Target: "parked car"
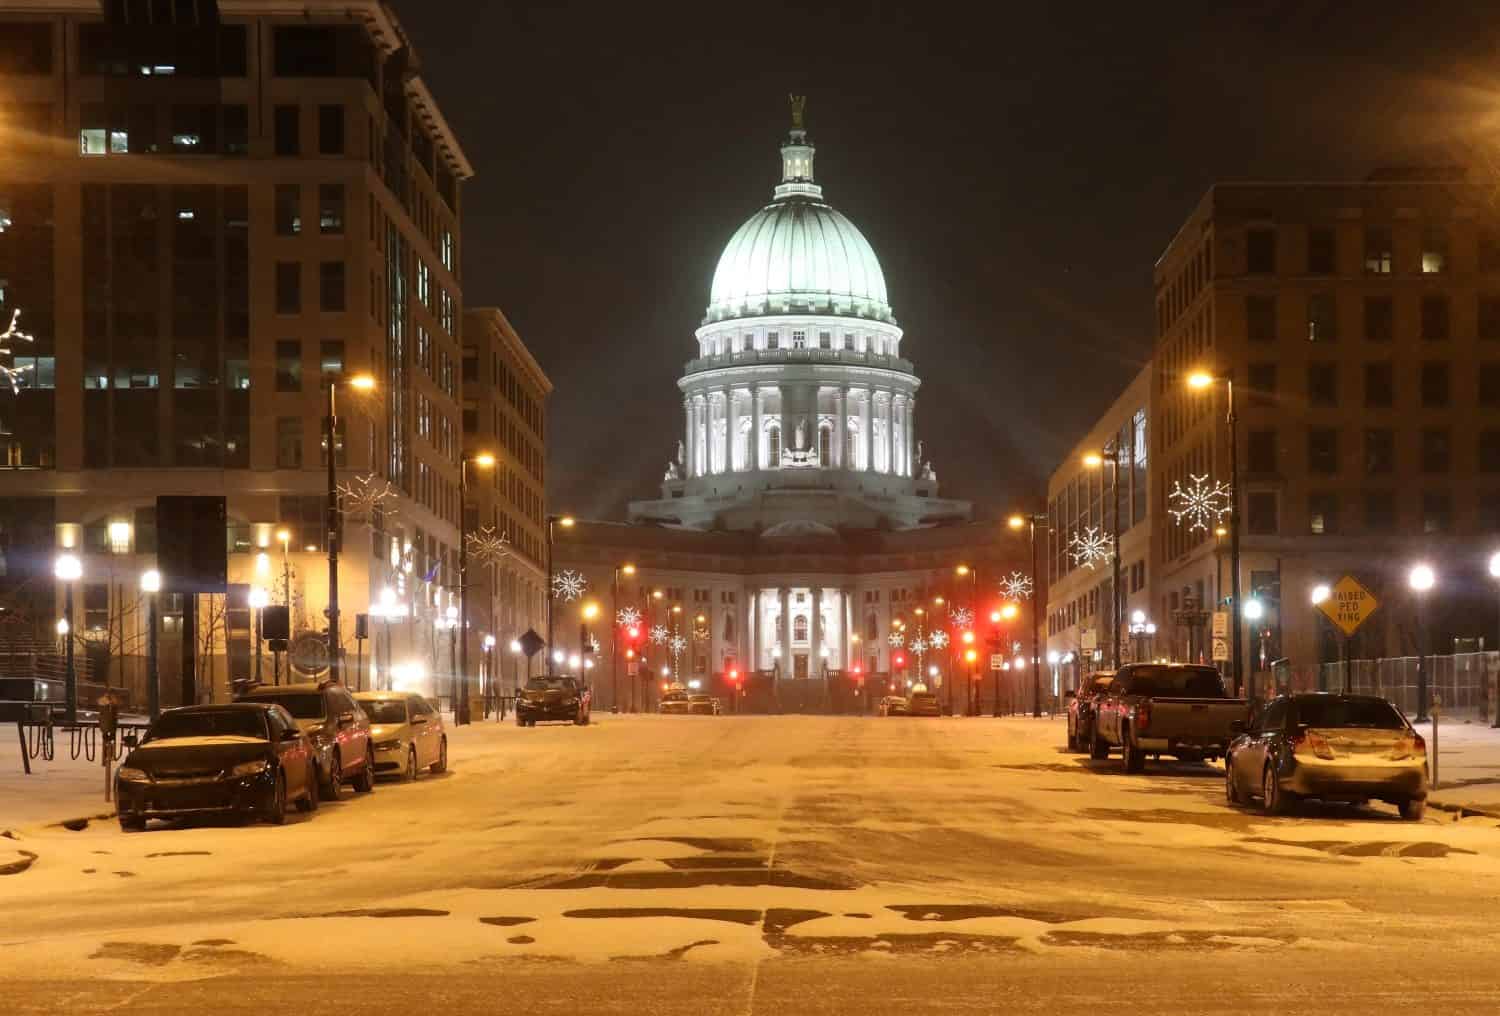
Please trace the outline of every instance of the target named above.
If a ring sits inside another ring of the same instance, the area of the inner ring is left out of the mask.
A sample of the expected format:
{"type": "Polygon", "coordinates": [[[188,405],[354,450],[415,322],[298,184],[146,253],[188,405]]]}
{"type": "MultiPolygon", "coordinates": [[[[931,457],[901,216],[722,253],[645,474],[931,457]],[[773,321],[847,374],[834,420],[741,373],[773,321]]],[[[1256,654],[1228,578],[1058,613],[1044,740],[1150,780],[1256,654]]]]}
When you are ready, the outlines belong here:
{"type": "Polygon", "coordinates": [[[908,701],[908,714],[912,716],[941,716],[941,710],[937,695],[929,691],[913,692],[908,701]]]}
{"type": "Polygon", "coordinates": [[[687,715],[691,709],[690,699],[686,691],[680,688],[671,688],[664,692],[658,704],[658,712],[662,714],[687,715]]]}
{"type": "Polygon", "coordinates": [[[1226,798],[1232,806],[1245,803],[1258,796],[1265,814],[1280,814],[1301,798],[1348,802],[1379,799],[1396,805],[1404,819],[1416,821],[1423,817],[1429,785],[1425,742],[1395,706],[1379,697],[1323,693],[1303,693],[1274,699],[1248,724],[1240,723],[1225,762],[1226,798]]]}
{"type": "Polygon", "coordinates": [[[142,830],[150,818],[173,818],[215,814],[235,814],[258,817],[278,825],[284,822],[289,801],[305,812],[318,807],[319,793],[314,746],[290,714],[274,702],[183,707],[164,711],[127,754],[116,774],[116,799],[120,827],[126,831],[142,830]]]}
{"type": "Polygon", "coordinates": [[[720,703],[717,698],[704,694],[695,693],[688,696],[688,713],[699,715],[719,715],[721,711],[720,703]]]}
{"type": "Polygon", "coordinates": [[[1218,671],[1203,665],[1132,663],[1121,668],[1106,693],[1095,702],[1091,757],[1103,760],[1114,747],[1122,752],[1126,772],[1142,772],[1147,757],[1171,756],[1183,761],[1201,761],[1223,757],[1233,736],[1232,725],[1246,717],[1247,701],[1227,697],[1218,671]]]}
{"type": "Polygon", "coordinates": [[[240,702],[281,705],[313,742],[323,797],[336,799],[344,782],[350,781],[358,792],[367,793],[374,789],[375,759],[368,718],[344,686],[331,682],[258,686],[238,696],[240,702]]]}
{"type": "Polygon", "coordinates": [[[1088,751],[1092,743],[1095,708],[1097,701],[1105,695],[1115,679],[1115,671],[1098,671],[1077,692],[1070,692],[1067,716],[1067,742],[1069,750],[1088,751]]]}
{"type": "Polygon", "coordinates": [[[591,717],[591,693],[589,688],[582,686],[572,677],[560,676],[540,676],[529,679],[516,699],[516,720],[518,726],[535,726],[538,721],[570,722],[579,725],[588,725],[591,717]]]}
{"type": "Polygon", "coordinates": [[[370,722],[370,733],[375,753],[375,774],[399,774],[404,780],[415,781],[419,771],[444,772],[447,766],[447,737],[441,713],[428,700],[415,693],[388,691],[357,692],[353,697],[365,712],[370,722]]]}
{"type": "Polygon", "coordinates": [[[879,705],[879,716],[902,716],[909,715],[909,704],[905,697],[897,695],[889,695],[882,698],[879,705]]]}

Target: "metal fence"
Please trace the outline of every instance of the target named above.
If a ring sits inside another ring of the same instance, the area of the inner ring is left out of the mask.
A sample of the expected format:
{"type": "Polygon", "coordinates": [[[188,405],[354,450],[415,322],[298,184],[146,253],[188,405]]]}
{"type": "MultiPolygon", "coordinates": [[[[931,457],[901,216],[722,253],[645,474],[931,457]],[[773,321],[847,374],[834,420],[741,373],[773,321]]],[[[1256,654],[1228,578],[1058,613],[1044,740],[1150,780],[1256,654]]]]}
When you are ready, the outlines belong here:
{"type": "MultiPolygon", "coordinates": [[[[1344,691],[1347,671],[1349,692],[1375,695],[1388,699],[1410,716],[1418,713],[1417,657],[1398,657],[1350,661],[1348,665],[1342,662],[1290,669],[1286,680],[1277,683],[1297,691],[1344,691]]],[[[1429,701],[1439,703],[1442,713],[1456,718],[1477,719],[1490,718],[1494,713],[1495,683],[1500,673],[1500,652],[1483,652],[1427,657],[1429,701]]]]}

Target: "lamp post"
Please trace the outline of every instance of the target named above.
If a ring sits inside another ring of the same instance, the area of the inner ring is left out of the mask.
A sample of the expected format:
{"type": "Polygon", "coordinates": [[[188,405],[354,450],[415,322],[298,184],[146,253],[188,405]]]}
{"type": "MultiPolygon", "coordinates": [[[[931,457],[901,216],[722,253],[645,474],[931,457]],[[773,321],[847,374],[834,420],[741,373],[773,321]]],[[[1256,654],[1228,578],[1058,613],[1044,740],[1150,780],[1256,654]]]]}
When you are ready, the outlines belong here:
{"type": "Polygon", "coordinates": [[[1034,698],[1033,717],[1040,718],[1041,679],[1040,674],[1041,668],[1039,590],[1037,528],[1047,530],[1050,524],[1047,514],[1032,513],[1026,515],[1014,514],[1009,517],[1008,524],[1012,530],[1017,531],[1024,527],[1028,529],[1031,558],[1031,574],[1033,586],[1031,610],[1032,614],[1032,668],[1034,698]]]}
{"type": "Polygon", "coordinates": [[[1408,577],[1408,585],[1415,595],[1416,607],[1416,635],[1418,658],[1417,683],[1417,722],[1428,718],[1428,682],[1426,650],[1426,635],[1424,621],[1426,594],[1434,587],[1436,580],[1434,569],[1425,563],[1420,563],[1411,568],[1408,577]]]}
{"type": "Polygon", "coordinates": [[[552,587],[553,579],[553,550],[555,525],[560,525],[566,529],[575,526],[575,519],[567,515],[548,515],[546,519],[547,529],[546,552],[546,585],[545,592],[547,607],[546,611],[547,645],[550,651],[552,646],[554,631],[552,606],[554,595],[552,587]]]}
{"type": "Polygon", "coordinates": [[[1231,575],[1232,673],[1236,696],[1243,690],[1242,620],[1240,606],[1240,591],[1241,587],[1239,481],[1237,453],[1237,420],[1234,397],[1233,379],[1228,376],[1197,372],[1188,377],[1188,386],[1196,390],[1204,390],[1222,382],[1226,389],[1226,420],[1229,437],[1229,526],[1231,575]]]}
{"type": "MultiPolygon", "coordinates": [[[[1245,602],[1242,609],[1243,621],[1258,622],[1264,617],[1264,607],[1258,599],[1251,598],[1245,602]]],[[[1250,669],[1250,675],[1248,689],[1249,693],[1248,697],[1253,701],[1256,697],[1257,690],[1256,681],[1257,668],[1253,666],[1250,669]]],[[[1239,618],[1234,622],[1237,628],[1242,622],[1239,618]]]]}
{"type": "Polygon", "coordinates": [[[1154,637],[1156,633],[1156,625],[1148,620],[1144,610],[1135,610],[1131,616],[1129,628],[1129,632],[1134,644],[1134,662],[1141,662],[1143,654],[1141,650],[1143,645],[1154,637]]]}
{"type": "Polygon", "coordinates": [[[253,587],[249,594],[249,605],[254,613],[255,648],[255,681],[258,686],[262,679],[262,650],[263,646],[262,633],[262,626],[263,610],[269,603],[269,593],[262,587],[253,587]]]}
{"type": "MultiPolygon", "coordinates": [[[[966,564],[959,563],[954,570],[954,575],[960,579],[966,579],[970,586],[967,608],[972,619],[976,617],[975,608],[977,581],[977,568],[973,568],[966,564]]],[[[948,705],[949,713],[953,713],[954,706],[953,695],[953,682],[949,681],[948,705]]],[[[972,695],[972,687],[966,690],[965,714],[967,715],[970,709],[969,699],[972,695]]],[[[972,642],[972,632],[970,636],[967,641],[972,642]]]]}
{"type": "Polygon", "coordinates": [[[63,585],[63,616],[57,630],[65,638],[65,718],[68,723],[76,723],[77,705],[77,687],[73,631],[73,599],[75,586],[82,575],[82,565],[80,559],[73,553],[58,554],[54,564],[54,575],[63,585]]]}
{"type": "Polygon", "coordinates": [[[1121,590],[1120,520],[1119,491],[1120,447],[1118,439],[1107,444],[1103,453],[1090,453],[1084,457],[1084,466],[1101,469],[1106,462],[1111,465],[1111,485],[1113,502],[1111,532],[1112,558],[1111,635],[1113,665],[1117,672],[1122,663],[1120,631],[1122,627],[1121,590]]]}
{"type": "Polygon", "coordinates": [[[622,574],[628,577],[636,575],[636,566],[630,563],[625,563],[614,567],[611,595],[611,607],[615,612],[615,619],[611,629],[612,712],[619,712],[619,700],[618,696],[619,684],[619,642],[620,580],[622,574]]]}
{"type": "MultiPolygon", "coordinates": [[[[992,612],[991,621],[997,625],[1003,622],[1011,622],[1019,615],[1019,607],[1014,603],[1007,603],[997,611],[992,612]]],[[[994,670],[994,700],[992,706],[992,715],[997,718],[1001,716],[1000,691],[1000,670],[994,670]]],[[[1035,716],[1039,717],[1040,713],[1038,700],[1035,716]]]]}
{"type": "Polygon", "coordinates": [[[328,565],[328,628],[329,678],[337,684],[341,680],[340,653],[338,561],[338,540],[340,528],[339,496],[337,486],[336,454],[337,420],[336,393],[338,386],[342,383],[357,391],[368,392],[375,388],[375,379],[365,373],[342,378],[329,378],[327,385],[327,413],[324,420],[324,437],[326,444],[326,473],[327,491],[326,530],[328,565]]]}
{"type": "MultiPolygon", "coordinates": [[[[1322,617],[1322,611],[1317,609],[1331,597],[1331,588],[1325,583],[1319,583],[1312,588],[1309,595],[1310,602],[1319,616],[1317,622],[1321,633],[1326,622],[1322,617]]],[[[1318,691],[1323,692],[1327,691],[1327,678],[1323,666],[1321,647],[1318,656],[1318,691]]],[[[1350,690],[1348,642],[1346,637],[1345,644],[1345,673],[1343,690],[1346,695],[1350,690]]]]}
{"type": "Polygon", "coordinates": [[[139,587],[147,599],[147,650],[148,662],[147,685],[147,701],[149,718],[153,721],[160,715],[159,666],[158,649],[158,596],[161,586],[161,575],[159,571],[152,569],[141,573],[139,587]]]}
{"type": "Polygon", "coordinates": [[[468,629],[469,621],[468,604],[467,553],[468,527],[467,478],[470,464],[483,469],[493,468],[497,459],[491,452],[482,451],[462,455],[460,465],[460,518],[458,578],[459,591],[458,626],[459,655],[456,697],[454,705],[455,725],[466,725],[471,721],[468,697],[468,629]]]}
{"type": "MultiPolygon", "coordinates": [[[[1491,556],[1489,563],[1489,573],[1493,578],[1500,579],[1500,552],[1497,552],[1491,556]]],[[[1492,726],[1496,728],[1500,728],[1500,694],[1497,694],[1494,705],[1495,709],[1495,716],[1492,726]]]]}

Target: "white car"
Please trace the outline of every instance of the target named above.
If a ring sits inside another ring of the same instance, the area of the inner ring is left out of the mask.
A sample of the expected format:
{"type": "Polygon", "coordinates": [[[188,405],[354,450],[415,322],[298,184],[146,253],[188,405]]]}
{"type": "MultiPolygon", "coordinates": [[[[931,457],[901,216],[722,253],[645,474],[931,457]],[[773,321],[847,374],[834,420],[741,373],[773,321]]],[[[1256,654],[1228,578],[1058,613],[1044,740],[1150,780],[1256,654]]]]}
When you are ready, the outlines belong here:
{"type": "Polygon", "coordinates": [[[404,780],[415,780],[419,771],[444,772],[447,766],[447,737],[441,714],[428,700],[415,693],[390,691],[357,692],[354,697],[369,718],[371,742],[375,752],[375,771],[377,775],[399,774],[404,780]]]}

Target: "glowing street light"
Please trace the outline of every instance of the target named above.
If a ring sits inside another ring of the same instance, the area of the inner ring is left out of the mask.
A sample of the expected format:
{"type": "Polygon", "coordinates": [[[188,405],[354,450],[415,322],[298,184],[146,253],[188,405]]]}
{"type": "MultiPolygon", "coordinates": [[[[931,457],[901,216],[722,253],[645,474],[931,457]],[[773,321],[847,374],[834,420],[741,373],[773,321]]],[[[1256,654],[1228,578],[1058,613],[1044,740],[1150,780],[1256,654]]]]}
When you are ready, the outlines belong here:
{"type": "Polygon", "coordinates": [[[1327,601],[1331,596],[1331,590],[1328,584],[1319,584],[1314,586],[1310,593],[1310,601],[1313,606],[1318,606],[1327,601]]]}
{"type": "Polygon", "coordinates": [[[1419,563],[1411,568],[1408,577],[1409,588],[1416,594],[1416,635],[1418,655],[1417,688],[1417,721],[1425,720],[1428,715],[1428,685],[1426,639],[1424,620],[1426,594],[1432,590],[1437,582],[1434,569],[1426,563],[1419,563]]]}

